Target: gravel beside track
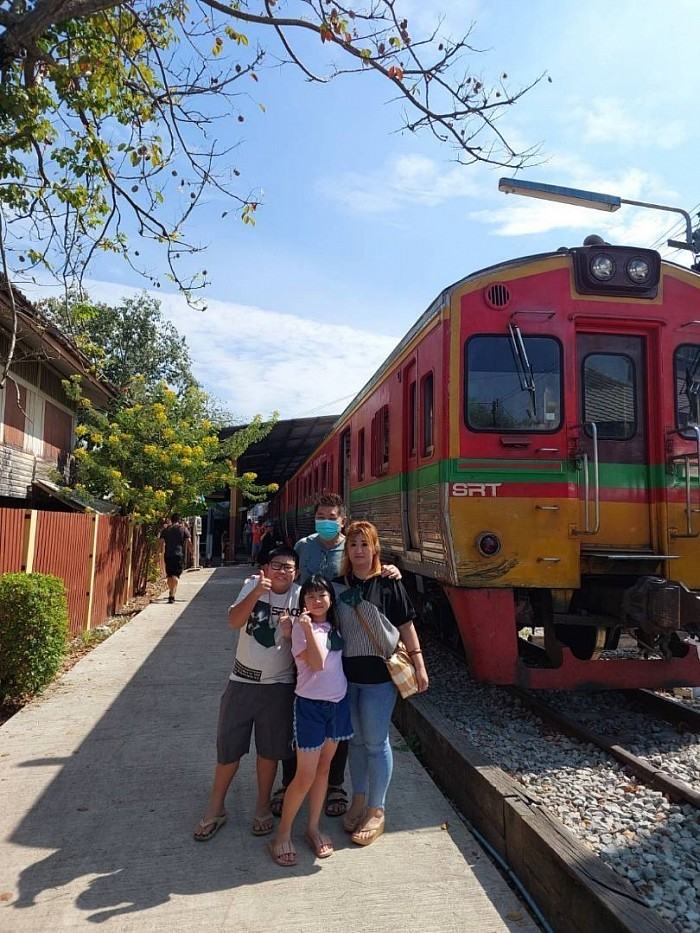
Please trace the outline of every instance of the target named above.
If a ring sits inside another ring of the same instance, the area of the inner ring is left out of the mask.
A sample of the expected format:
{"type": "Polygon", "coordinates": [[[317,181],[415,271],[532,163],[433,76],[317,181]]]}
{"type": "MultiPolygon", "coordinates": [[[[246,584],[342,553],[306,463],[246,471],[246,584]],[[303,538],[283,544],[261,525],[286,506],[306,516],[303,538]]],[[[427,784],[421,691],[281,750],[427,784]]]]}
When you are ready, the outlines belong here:
{"type": "MultiPolygon", "coordinates": [[[[700,811],[691,806],[672,804],[663,794],[645,786],[599,749],[569,739],[545,725],[503,689],[474,683],[462,661],[424,635],[422,639],[431,681],[429,698],[468,741],[525,787],[570,830],[613,869],[632,883],[647,903],[683,933],[695,933],[700,927],[700,811]]],[[[630,711],[617,692],[606,694],[610,704],[601,722],[592,710],[602,695],[541,692],[549,703],[556,697],[556,707],[603,733],[615,734],[629,750],[648,759],[673,776],[700,789],[700,735],[678,733],[672,726],[630,711]]]]}

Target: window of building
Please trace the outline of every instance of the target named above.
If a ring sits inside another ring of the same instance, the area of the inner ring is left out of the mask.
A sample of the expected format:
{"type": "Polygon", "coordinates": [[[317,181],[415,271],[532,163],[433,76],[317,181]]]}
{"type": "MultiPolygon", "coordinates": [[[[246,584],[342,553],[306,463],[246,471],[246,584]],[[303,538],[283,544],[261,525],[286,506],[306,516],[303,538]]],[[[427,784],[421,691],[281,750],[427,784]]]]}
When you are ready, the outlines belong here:
{"type": "Polygon", "coordinates": [[[50,460],[57,459],[61,454],[71,452],[73,445],[73,420],[71,415],[50,402],[45,400],[44,427],[44,445],[43,456],[50,460]]]}
{"type": "Polygon", "coordinates": [[[23,449],[25,444],[27,401],[27,390],[24,385],[16,383],[8,377],[5,384],[4,425],[4,443],[10,446],[23,449]]]}

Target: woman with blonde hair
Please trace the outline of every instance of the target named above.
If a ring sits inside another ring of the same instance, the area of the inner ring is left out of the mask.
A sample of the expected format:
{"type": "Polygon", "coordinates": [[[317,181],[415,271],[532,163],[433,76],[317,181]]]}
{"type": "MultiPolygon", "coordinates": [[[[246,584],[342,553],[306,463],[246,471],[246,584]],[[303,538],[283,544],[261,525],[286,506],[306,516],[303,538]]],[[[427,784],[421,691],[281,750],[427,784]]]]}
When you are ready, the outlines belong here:
{"type": "Polygon", "coordinates": [[[352,803],[343,821],[344,828],[351,834],[352,841],[360,845],[369,845],[385,831],[385,800],[393,769],[393,759],[389,736],[391,717],[396,697],[396,689],[390,677],[384,660],[394,652],[399,638],[404,642],[415,665],[419,691],[424,692],[428,686],[428,677],[414,624],[416,613],[401,581],[381,576],[380,546],[376,527],[368,521],[354,521],[346,530],[346,541],[340,576],[334,582],[338,584],[340,627],[344,642],[343,665],[348,684],[348,692],[354,735],[350,742],[349,761],[353,792],[352,803]]]}

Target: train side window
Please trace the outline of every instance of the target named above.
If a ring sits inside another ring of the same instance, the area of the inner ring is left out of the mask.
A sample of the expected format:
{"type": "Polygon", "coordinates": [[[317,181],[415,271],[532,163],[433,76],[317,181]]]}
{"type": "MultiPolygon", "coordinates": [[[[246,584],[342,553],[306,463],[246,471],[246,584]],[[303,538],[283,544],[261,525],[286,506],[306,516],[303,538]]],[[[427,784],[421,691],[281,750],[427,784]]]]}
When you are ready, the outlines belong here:
{"type": "Polygon", "coordinates": [[[409,390],[408,433],[408,452],[410,456],[415,456],[417,439],[416,437],[417,431],[417,389],[415,379],[410,383],[409,390]]]}
{"type": "Polygon", "coordinates": [[[387,473],[389,464],[389,409],[387,404],[377,411],[372,420],[371,447],[372,474],[376,476],[387,473]]]}
{"type": "Polygon", "coordinates": [[[554,432],[562,426],[562,402],[561,345],[555,338],[538,336],[522,336],[524,354],[515,354],[512,339],[507,335],[478,335],[469,339],[465,347],[465,420],[469,427],[478,431],[554,432]]]}
{"type": "Polygon", "coordinates": [[[674,356],[675,402],[676,428],[683,429],[691,425],[700,424],[700,345],[684,344],[676,348],[674,356]]]}
{"type": "Polygon", "coordinates": [[[583,403],[582,409],[584,422],[595,422],[600,439],[626,440],[634,436],[637,430],[637,408],[635,394],[635,373],[633,360],[628,355],[609,353],[593,353],[584,358],[582,375],[583,403]]]}
{"type": "Polygon", "coordinates": [[[380,411],[381,416],[380,425],[380,444],[379,448],[380,452],[380,473],[384,473],[388,472],[389,462],[389,408],[386,404],[380,411]]]}
{"type": "Polygon", "coordinates": [[[327,490],[327,463],[328,462],[324,461],[321,466],[321,487],[320,491],[323,495],[327,490]]]}
{"type": "Polygon", "coordinates": [[[358,432],[358,441],[357,468],[358,480],[361,481],[365,478],[365,429],[361,428],[358,432]]]}
{"type": "Polygon", "coordinates": [[[434,380],[433,373],[428,373],[421,381],[421,396],[422,418],[421,424],[422,434],[421,453],[423,457],[431,457],[434,451],[434,380]]]}

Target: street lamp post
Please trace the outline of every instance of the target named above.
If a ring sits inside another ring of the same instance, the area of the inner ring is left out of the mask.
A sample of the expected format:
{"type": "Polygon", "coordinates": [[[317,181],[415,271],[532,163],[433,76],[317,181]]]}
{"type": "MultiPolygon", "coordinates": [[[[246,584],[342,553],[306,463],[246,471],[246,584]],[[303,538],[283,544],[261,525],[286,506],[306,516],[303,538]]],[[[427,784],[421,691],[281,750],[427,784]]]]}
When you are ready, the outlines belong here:
{"type": "Polygon", "coordinates": [[[501,178],[498,185],[499,191],[506,193],[513,193],[525,196],[610,212],[615,212],[624,204],[661,210],[681,214],[685,220],[686,230],[686,241],[668,239],[667,244],[674,248],[691,250],[694,254],[699,251],[700,245],[696,241],[697,235],[693,233],[690,215],[684,209],[647,202],[625,199],[618,196],[559,186],[532,182],[521,179],[501,178]]]}

